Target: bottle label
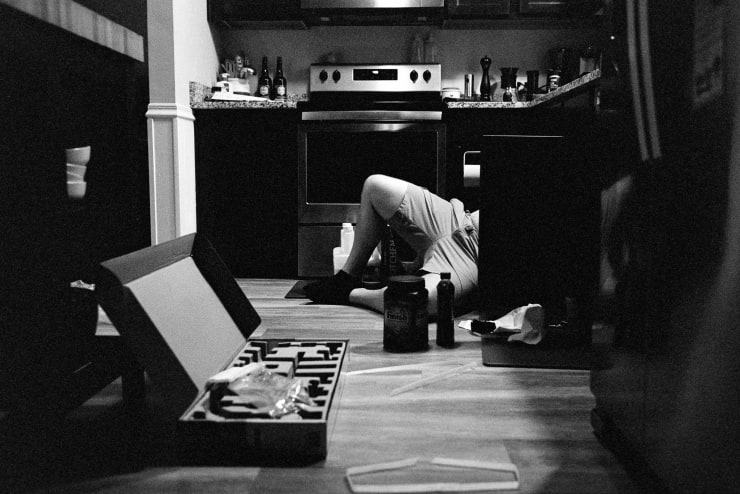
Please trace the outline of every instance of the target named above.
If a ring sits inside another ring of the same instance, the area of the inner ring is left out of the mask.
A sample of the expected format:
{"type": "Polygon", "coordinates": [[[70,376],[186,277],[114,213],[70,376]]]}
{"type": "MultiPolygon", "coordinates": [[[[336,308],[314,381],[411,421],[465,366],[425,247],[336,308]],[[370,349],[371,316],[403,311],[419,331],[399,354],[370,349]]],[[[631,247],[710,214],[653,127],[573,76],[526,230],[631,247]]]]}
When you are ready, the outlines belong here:
{"type": "Polygon", "coordinates": [[[277,96],[281,96],[281,97],[286,95],[286,87],[284,86],[277,86],[276,88],[276,92],[277,96]]]}
{"type": "Polygon", "coordinates": [[[402,351],[416,351],[426,349],[428,342],[428,319],[426,307],[399,301],[385,304],[384,313],[384,347],[389,350],[402,351]]]}
{"type": "Polygon", "coordinates": [[[265,97],[269,96],[269,86],[264,85],[259,87],[259,91],[260,95],[265,97]]]}

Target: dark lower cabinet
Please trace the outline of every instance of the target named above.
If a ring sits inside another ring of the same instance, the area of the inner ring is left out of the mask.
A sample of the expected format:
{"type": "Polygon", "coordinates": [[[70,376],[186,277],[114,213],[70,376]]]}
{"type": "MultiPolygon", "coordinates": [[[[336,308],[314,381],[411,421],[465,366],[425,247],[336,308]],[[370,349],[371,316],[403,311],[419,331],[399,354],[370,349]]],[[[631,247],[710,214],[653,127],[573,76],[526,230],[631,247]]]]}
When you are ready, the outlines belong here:
{"type": "Polygon", "coordinates": [[[297,128],[298,112],[290,109],[275,109],[215,110],[195,110],[197,222],[199,231],[209,239],[235,277],[294,278],[297,272],[297,128]]]}
{"type": "Polygon", "coordinates": [[[539,112],[501,113],[484,124],[480,118],[468,120],[478,122],[478,143],[481,151],[479,284],[481,295],[480,311],[488,318],[494,319],[517,307],[531,303],[544,305],[547,323],[556,324],[567,320],[570,328],[581,334],[584,346],[590,345],[591,313],[597,289],[599,268],[600,162],[594,155],[589,136],[598,119],[589,109],[577,110],[552,109],[539,112]]]}

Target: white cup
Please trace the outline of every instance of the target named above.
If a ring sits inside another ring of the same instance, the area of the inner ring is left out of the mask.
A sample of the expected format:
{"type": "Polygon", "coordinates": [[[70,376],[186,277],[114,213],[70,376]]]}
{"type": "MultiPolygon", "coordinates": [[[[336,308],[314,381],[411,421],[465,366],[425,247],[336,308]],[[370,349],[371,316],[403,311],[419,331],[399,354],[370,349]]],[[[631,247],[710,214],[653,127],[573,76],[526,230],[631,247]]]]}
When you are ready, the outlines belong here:
{"type": "Polygon", "coordinates": [[[84,166],[89,162],[91,153],[91,146],[82,146],[84,147],[71,148],[65,149],[66,155],[67,163],[84,166]]]}
{"type": "Polygon", "coordinates": [[[80,176],[81,179],[84,179],[86,173],[87,167],[83,165],[79,165],[71,163],[67,163],[67,173],[72,173],[76,175],[80,176]]]}
{"type": "Polygon", "coordinates": [[[84,181],[71,181],[67,180],[67,189],[68,197],[72,199],[81,199],[85,197],[87,183],[84,181]]]}

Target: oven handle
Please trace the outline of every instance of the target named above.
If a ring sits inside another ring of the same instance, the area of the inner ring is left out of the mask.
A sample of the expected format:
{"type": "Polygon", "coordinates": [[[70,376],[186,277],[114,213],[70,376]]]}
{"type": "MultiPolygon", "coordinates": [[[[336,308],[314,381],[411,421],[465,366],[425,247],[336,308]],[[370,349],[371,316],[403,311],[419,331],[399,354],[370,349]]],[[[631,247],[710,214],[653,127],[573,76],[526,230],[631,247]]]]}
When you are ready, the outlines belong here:
{"type": "Polygon", "coordinates": [[[368,121],[372,122],[395,121],[442,121],[442,111],[414,110],[404,110],[400,111],[388,110],[340,110],[338,111],[303,111],[300,118],[304,121],[368,121]]]}

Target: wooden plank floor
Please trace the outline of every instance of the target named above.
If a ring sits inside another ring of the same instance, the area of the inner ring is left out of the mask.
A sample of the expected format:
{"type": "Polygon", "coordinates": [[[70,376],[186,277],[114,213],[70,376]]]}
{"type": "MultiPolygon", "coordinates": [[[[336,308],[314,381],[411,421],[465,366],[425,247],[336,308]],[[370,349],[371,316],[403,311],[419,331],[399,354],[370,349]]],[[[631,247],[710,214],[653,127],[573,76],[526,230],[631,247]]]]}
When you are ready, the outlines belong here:
{"type": "Polygon", "coordinates": [[[387,372],[343,375],[340,396],[332,410],[328,457],[322,463],[300,468],[214,467],[183,467],[173,458],[171,436],[156,428],[156,416],[133,420],[121,409],[120,382],[115,382],[57,425],[53,434],[44,436],[41,445],[29,441],[29,450],[12,472],[4,468],[3,474],[17,477],[0,485],[8,490],[54,492],[269,492],[351,493],[344,476],[347,467],[418,457],[425,459],[440,457],[514,463],[520,471],[521,493],[629,493],[641,491],[610,451],[604,448],[592,434],[589,415],[595,401],[589,390],[589,371],[484,367],[480,365],[437,383],[394,396],[389,391],[420,379],[470,363],[480,364],[480,341],[457,328],[455,349],[440,349],[433,344],[434,326],[430,325],[431,347],[425,352],[405,354],[385,352],[382,347],[382,316],[360,308],[314,305],[303,299],[284,299],[294,280],[239,280],[240,285],[264,320],[254,335],[275,338],[350,338],[350,350],[345,372],[404,366],[387,372]]]}

